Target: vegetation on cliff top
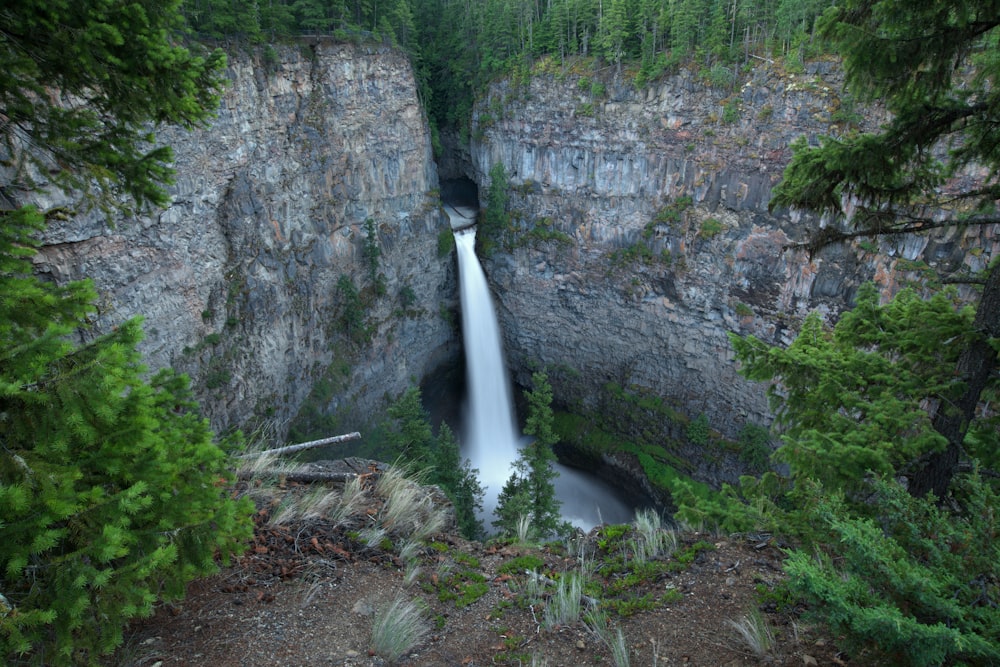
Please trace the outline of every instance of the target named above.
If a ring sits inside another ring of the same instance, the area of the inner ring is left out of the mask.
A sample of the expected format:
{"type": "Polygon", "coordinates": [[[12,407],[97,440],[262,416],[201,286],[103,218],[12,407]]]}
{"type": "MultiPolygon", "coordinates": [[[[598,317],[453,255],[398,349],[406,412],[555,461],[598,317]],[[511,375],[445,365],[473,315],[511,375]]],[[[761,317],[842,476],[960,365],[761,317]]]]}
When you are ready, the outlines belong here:
{"type": "MultiPolygon", "coordinates": [[[[363,0],[277,0],[237,3],[226,0],[183,0],[182,11],[197,36],[262,44],[308,33],[328,34],[342,39],[379,40],[398,45],[410,54],[433,127],[467,128],[474,100],[488,82],[502,75],[526,76],[534,62],[548,55],[560,62],[590,58],[598,66],[626,67],[638,87],[682,63],[692,62],[713,84],[732,85],[740,68],[755,58],[777,53],[798,61],[821,48],[814,38],[815,21],[833,2],[829,0],[777,0],[765,3],[742,0],[567,0],[544,2],[524,0],[485,0],[481,2],[459,2],[455,0],[390,0],[376,3],[363,0]]],[[[265,55],[274,53],[265,46],[265,55]]]]}

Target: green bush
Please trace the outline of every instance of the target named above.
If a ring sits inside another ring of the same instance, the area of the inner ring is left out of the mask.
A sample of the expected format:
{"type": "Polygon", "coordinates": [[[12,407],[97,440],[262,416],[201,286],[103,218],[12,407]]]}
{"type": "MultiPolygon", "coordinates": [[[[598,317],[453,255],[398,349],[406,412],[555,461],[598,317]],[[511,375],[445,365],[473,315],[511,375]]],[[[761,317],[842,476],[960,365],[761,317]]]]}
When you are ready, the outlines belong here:
{"type": "Polygon", "coordinates": [[[731,100],[723,106],[722,122],[726,124],[735,124],[739,119],[739,114],[740,108],[738,100],[731,100]]]}
{"type": "Polygon", "coordinates": [[[710,239],[717,235],[724,230],[724,225],[717,218],[707,218],[702,223],[699,232],[699,237],[706,239],[710,239]]]}
{"type": "Polygon", "coordinates": [[[94,294],[88,282],[59,287],[34,279],[28,259],[37,243],[25,231],[40,226],[40,217],[27,209],[3,214],[0,229],[0,292],[10,297],[0,301],[0,489],[0,603],[0,661],[4,664],[64,665],[94,662],[121,643],[123,627],[133,618],[149,615],[156,600],[180,598],[189,580],[215,570],[217,554],[227,559],[250,534],[249,504],[231,498],[225,452],[212,441],[212,432],[192,401],[187,378],[165,370],[148,379],[136,348],[142,337],[139,319],[124,322],[114,332],[77,347],[70,336],[92,307],[94,294]]]}
{"type": "Polygon", "coordinates": [[[721,64],[715,64],[709,71],[707,76],[709,83],[712,87],[722,89],[731,87],[735,81],[735,75],[732,69],[721,64]]]}
{"type": "Polygon", "coordinates": [[[957,512],[911,496],[895,481],[875,482],[871,498],[873,518],[859,517],[836,496],[820,500],[811,517],[831,532],[819,554],[795,551],[786,563],[791,591],[811,603],[812,616],[827,624],[853,654],[896,664],[920,667],[946,664],[993,665],[1000,663],[1000,545],[1000,517],[995,511],[999,501],[994,491],[978,477],[962,480],[957,496],[965,507],[957,512]]]}
{"type": "Polygon", "coordinates": [[[709,422],[705,413],[700,413],[698,417],[691,421],[686,430],[686,434],[689,440],[696,445],[703,446],[708,444],[710,436],[710,431],[709,422]]]}
{"type": "Polygon", "coordinates": [[[767,468],[771,451],[770,440],[770,432],[767,428],[748,423],[741,428],[738,438],[740,450],[740,458],[752,472],[761,472],[767,468]]]}
{"type": "Polygon", "coordinates": [[[366,322],[366,309],[359,292],[348,275],[342,274],[339,278],[336,286],[336,290],[340,298],[340,314],[338,320],[340,331],[350,338],[353,342],[360,345],[368,342],[371,334],[366,322]]]}
{"type": "Polygon", "coordinates": [[[450,228],[443,229],[438,233],[437,246],[437,253],[439,258],[447,257],[455,248],[454,232],[450,228]]]}

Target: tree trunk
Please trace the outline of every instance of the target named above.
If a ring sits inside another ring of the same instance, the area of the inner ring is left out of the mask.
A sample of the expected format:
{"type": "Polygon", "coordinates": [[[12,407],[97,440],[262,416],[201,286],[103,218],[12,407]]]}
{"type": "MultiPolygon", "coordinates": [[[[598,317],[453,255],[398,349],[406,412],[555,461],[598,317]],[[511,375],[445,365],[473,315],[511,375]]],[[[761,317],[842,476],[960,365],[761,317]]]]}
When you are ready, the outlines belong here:
{"type": "Polygon", "coordinates": [[[954,402],[942,401],[933,418],[933,428],[947,439],[948,445],[944,450],[928,457],[924,466],[910,477],[908,491],[915,497],[923,497],[931,491],[939,499],[943,499],[959,463],[963,442],[983,392],[997,368],[997,352],[990,346],[989,339],[1000,337],[1000,264],[991,270],[981,297],[973,325],[978,335],[961,353],[956,368],[956,373],[964,382],[964,389],[954,402]]]}
{"type": "Polygon", "coordinates": [[[297,444],[239,455],[237,458],[246,458],[257,457],[265,455],[280,455],[292,453],[312,448],[353,440],[360,439],[361,435],[358,431],[331,437],[297,444]]]}

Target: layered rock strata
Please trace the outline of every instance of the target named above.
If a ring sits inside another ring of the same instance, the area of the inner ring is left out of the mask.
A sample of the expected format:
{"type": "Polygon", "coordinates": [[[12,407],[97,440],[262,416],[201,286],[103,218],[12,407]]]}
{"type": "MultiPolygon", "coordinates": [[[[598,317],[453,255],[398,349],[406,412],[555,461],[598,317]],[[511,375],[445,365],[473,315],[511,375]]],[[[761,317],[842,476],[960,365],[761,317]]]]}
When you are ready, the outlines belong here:
{"type": "Polygon", "coordinates": [[[230,55],[227,86],[216,119],[203,131],[164,130],[157,139],[174,147],[176,176],[168,208],[110,224],[100,215],[80,216],[49,230],[36,268],[58,280],[93,278],[102,300],[94,329],[97,333],[135,315],[144,315],[147,338],[142,347],[151,368],[171,366],[190,373],[205,410],[216,428],[245,427],[260,418],[272,421],[281,435],[318,379],[329,384],[320,409],[364,416],[387,395],[397,395],[456,345],[452,326],[439,314],[441,302],[455,299],[452,259],[439,257],[436,240],[448,221],[440,210],[429,133],[407,57],[395,49],[320,42],[267,50],[268,58],[241,53],[230,55]],[[365,220],[374,219],[383,289],[377,289],[365,251],[365,220]],[[347,313],[350,290],[338,288],[340,276],[349,276],[362,312],[347,313]]]}
{"type": "MultiPolygon", "coordinates": [[[[509,179],[515,230],[507,235],[508,247],[485,262],[495,289],[510,362],[525,383],[532,368],[544,366],[557,375],[556,397],[562,404],[600,411],[612,419],[621,408],[606,388],[615,385],[653,396],[680,414],[673,420],[651,411],[639,429],[659,428],[663,438],[683,438],[685,420],[704,413],[718,433],[734,438],[745,423],[769,424],[765,388],[739,377],[728,333],[754,334],[768,341],[788,343],[806,312],[817,308],[832,318],[848,306],[860,282],[876,279],[888,294],[898,289],[916,259],[946,270],[979,270],[1000,250],[1000,238],[994,229],[952,230],[937,238],[916,237],[831,248],[811,259],[804,251],[785,249],[826,221],[789,211],[767,212],[771,193],[791,155],[790,143],[802,135],[815,144],[819,136],[875,127],[883,116],[878,109],[855,110],[841,91],[841,76],[833,63],[813,63],[797,74],[764,64],[729,86],[713,87],[701,76],[683,71],[637,91],[622,80],[542,68],[526,88],[499,82],[476,107],[469,156],[472,177],[485,194],[493,166],[502,163],[509,179]]],[[[734,479],[740,468],[730,455],[706,457],[704,451],[681,451],[703,479],[734,479]]]]}

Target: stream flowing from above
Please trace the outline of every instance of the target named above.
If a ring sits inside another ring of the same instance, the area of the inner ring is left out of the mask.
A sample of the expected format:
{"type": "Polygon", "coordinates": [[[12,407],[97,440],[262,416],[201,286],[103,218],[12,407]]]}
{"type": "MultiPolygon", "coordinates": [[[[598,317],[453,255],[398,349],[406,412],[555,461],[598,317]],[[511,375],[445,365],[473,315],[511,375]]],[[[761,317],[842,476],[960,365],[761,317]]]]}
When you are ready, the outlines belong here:
{"type": "MultiPolygon", "coordinates": [[[[486,491],[480,516],[489,532],[498,495],[510,475],[520,448],[529,441],[519,433],[513,407],[511,385],[505,363],[499,325],[485,273],[475,253],[475,227],[466,226],[475,218],[475,209],[447,206],[456,240],[459,268],[463,334],[467,373],[467,395],[463,434],[463,452],[479,472],[479,478],[486,491]]],[[[555,464],[559,476],[555,479],[556,496],[561,501],[563,518],[579,528],[586,530],[602,523],[625,523],[632,520],[634,511],[610,485],[589,473],[555,464]]]]}

